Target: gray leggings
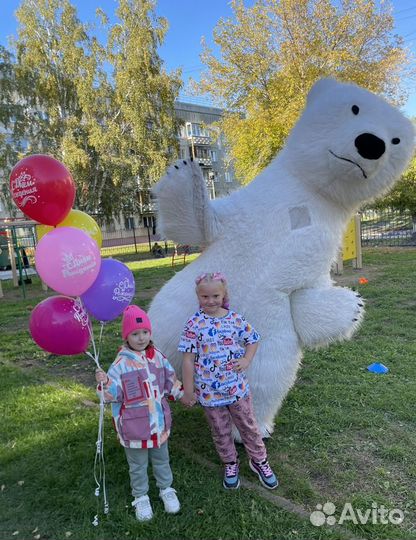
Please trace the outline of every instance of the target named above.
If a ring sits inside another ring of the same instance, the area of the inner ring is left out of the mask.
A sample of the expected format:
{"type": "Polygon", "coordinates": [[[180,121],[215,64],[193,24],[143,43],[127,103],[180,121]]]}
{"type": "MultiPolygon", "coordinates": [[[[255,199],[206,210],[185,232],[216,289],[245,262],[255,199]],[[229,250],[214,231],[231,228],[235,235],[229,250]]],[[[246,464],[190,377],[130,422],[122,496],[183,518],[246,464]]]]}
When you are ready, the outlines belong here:
{"type": "Polygon", "coordinates": [[[169,455],[167,440],[160,448],[141,449],[135,448],[124,448],[129,466],[130,480],[133,498],[137,498],[147,494],[149,487],[148,476],[147,472],[149,453],[151,461],[153,472],[156,482],[157,487],[164,489],[172,485],[173,477],[169,462],[169,455]]]}

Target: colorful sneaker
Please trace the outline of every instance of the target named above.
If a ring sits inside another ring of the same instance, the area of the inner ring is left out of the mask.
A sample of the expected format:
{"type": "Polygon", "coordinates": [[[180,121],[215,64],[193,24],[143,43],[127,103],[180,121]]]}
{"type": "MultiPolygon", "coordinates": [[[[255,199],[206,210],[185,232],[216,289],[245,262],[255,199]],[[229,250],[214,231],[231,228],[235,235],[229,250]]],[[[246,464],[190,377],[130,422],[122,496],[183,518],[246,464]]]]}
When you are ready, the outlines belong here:
{"type": "Polygon", "coordinates": [[[152,519],[153,513],[149,498],[147,495],[145,495],[135,499],[132,504],[135,508],[135,514],[138,521],[147,521],[152,519]]]}
{"type": "Polygon", "coordinates": [[[268,462],[267,457],[265,460],[259,463],[255,462],[250,458],[249,465],[251,470],[257,474],[259,479],[263,486],[269,489],[275,489],[278,485],[278,480],[270,466],[268,462]]]}
{"type": "Polygon", "coordinates": [[[180,503],[178,499],[176,494],[176,490],[170,487],[160,490],[159,495],[163,502],[166,513],[175,514],[180,511],[180,503]]]}
{"type": "Polygon", "coordinates": [[[223,481],[223,485],[225,489],[238,489],[240,485],[239,474],[239,466],[238,462],[231,462],[225,464],[224,474],[223,481]]]}

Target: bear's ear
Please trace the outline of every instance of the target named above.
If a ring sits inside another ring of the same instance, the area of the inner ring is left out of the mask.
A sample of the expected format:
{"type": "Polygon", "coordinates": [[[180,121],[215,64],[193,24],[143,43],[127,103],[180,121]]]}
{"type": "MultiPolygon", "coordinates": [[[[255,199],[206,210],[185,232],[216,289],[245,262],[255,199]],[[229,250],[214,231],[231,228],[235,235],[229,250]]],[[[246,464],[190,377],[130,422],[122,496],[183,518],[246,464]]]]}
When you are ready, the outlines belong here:
{"type": "Polygon", "coordinates": [[[338,81],[332,78],[322,78],[315,83],[311,88],[307,96],[307,104],[311,103],[319,96],[330,91],[334,91],[338,87],[339,89],[340,84],[338,81]]]}

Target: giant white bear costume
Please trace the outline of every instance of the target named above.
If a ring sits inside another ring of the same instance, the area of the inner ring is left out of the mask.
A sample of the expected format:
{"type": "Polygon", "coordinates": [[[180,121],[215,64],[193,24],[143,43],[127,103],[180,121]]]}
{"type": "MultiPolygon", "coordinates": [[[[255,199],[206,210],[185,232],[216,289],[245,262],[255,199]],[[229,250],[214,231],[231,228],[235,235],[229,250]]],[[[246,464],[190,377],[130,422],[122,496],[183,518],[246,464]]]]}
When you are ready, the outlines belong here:
{"type": "Polygon", "coordinates": [[[153,325],[155,341],[180,373],[181,356],[177,351],[178,340],[185,322],[197,308],[194,279],[201,272],[223,271],[228,277],[231,307],[238,312],[243,313],[259,332],[262,338],[256,355],[248,371],[256,416],[263,435],[268,436],[273,430],[274,417],[295,379],[302,355],[302,346],[314,347],[349,338],[361,323],[363,301],[350,289],[334,286],[330,278],[330,267],[336,257],[346,225],[359,206],[387,191],[407,166],[414,148],[414,128],[408,119],[382,99],[356,85],[340,83],[332,79],[322,79],[315,84],[308,95],[306,108],[288,138],[284,148],[264,171],[247,186],[222,199],[210,201],[198,163],[181,161],[171,168],[154,189],[159,203],[159,223],[164,236],[179,243],[206,246],[199,257],[170,280],[153,299],[149,312],[153,325]]]}

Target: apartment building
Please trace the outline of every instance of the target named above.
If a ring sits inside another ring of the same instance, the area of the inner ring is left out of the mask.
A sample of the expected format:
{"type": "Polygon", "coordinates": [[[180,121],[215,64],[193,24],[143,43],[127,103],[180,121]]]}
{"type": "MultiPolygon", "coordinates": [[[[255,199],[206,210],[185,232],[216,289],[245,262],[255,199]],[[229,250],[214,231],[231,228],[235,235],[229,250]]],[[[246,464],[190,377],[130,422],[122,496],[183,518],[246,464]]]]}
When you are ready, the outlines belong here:
{"type": "Polygon", "coordinates": [[[211,199],[227,195],[240,185],[236,182],[233,168],[227,157],[223,136],[218,127],[213,124],[219,120],[223,113],[222,109],[200,104],[177,101],[175,105],[176,114],[182,123],[179,134],[180,150],[180,159],[187,159],[192,158],[200,163],[211,199]]]}
{"type": "MultiPolygon", "coordinates": [[[[215,123],[220,119],[223,113],[222,109],[199,103],[199,98],[190,98],[188,102],[178,100],[175,104],[176,113],[181,122],[180,129],[178,133],[179,145],[179,159],[186,159],[194,158],[200,165],[211,199],[224,196],[239,187],[231,164],[227,158],[223,137],[215,123]]],[[[156,211],[155,202],[152,198],[149,190],[141,190],[139,184],[138,189],[138,213],[131,215],[121,215],[112,224],[103,226],[103,232],[114,234],[123,229],[130,231],[140,237],[144,235],[148,236],[150,231],[154,232],[156,223],[155,213],[156,211]]],[[[0,219],[10,217],[5,207],[0,205],[0,219]]],[[[3,182],[8,182],[8,178],[2,178],[3,182]]],[[[18,210],[17,217],[23,217],[18,210]]]]}
{"type": "MultiPolygon", "coordinates": [[[[192,158],[200,164],[202,173],[211,199],[225,196],[240,186],[235,177],[234,170],[226,152],[223,135],[215,124],[222,116],[224,110],[201,103],[198,98],[190,98],[189,101],[176,101],[175,110],[181,124],[178,134],[179,142],[179,158],[184,160],[192,158]]],[[[139,201],[139,214],[125,218],[124,223],[127,228],[143,227],[154,232],[156,224],[155,217],[156,205],[148,190],[139,190],[138,195],[139,201]]]]}

